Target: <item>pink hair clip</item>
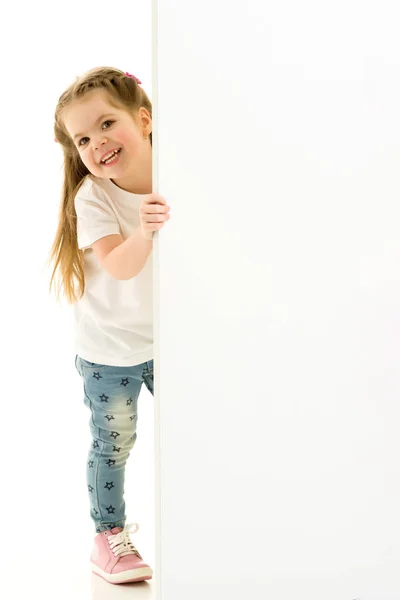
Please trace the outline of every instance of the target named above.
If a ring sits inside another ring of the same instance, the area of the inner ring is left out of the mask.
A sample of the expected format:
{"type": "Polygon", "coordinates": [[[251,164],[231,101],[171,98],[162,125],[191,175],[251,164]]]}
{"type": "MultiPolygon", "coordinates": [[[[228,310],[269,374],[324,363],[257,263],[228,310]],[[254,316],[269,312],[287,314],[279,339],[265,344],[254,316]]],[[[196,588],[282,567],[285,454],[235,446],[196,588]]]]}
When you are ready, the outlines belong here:
{"type": "Polygon", "coordinates": [[[140,85],[142,83],[138,78],[131,74],[127,72],[124,74],[128,77],[135,79],[138,84],[140,85]]]}

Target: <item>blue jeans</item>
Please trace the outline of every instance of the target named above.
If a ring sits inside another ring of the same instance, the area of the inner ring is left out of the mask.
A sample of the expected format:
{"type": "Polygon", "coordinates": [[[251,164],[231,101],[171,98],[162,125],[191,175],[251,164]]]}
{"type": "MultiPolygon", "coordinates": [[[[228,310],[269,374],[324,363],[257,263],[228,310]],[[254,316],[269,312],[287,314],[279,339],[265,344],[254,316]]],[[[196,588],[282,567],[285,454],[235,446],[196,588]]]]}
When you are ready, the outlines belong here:
{"type": "Polygon", "coordinates": [[[84,404],[91,410],[90,425],[92,440],[88,455],[86,471],[90,505],[90,515],[98,533],[116,526],[124,528],[126,521],[124,494],[125,464],[136,440],[137,412],[137,402],[143,381],[153,396],[153,360],[131,367],[119,367],[96,364],[75,356],[75,366],[84,383],[84,404]]]}

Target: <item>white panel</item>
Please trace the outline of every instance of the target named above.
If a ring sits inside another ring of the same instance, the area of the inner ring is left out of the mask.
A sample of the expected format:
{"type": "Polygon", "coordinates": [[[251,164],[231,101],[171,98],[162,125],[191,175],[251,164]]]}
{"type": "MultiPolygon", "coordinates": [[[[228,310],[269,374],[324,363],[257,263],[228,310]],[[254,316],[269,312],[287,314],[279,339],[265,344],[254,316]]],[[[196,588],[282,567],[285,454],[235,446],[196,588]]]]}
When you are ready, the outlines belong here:
{"type": "Polygon", "coordinates": [[[160,446],[161,496],[157,498],[160,520],[158,600],[238,600],[258,598],[278,600],[399,600],[400,526],[399,356],[400,312],[399,167],[400,46],[396,3],[383,0],[367,2],[343,0],[333,3],[310,1],[185,2],[181,0],[159,0],[153,4],[155,188],[172,206],[170,223],[156,239],[156,344],[156,423],[160,446]]]}

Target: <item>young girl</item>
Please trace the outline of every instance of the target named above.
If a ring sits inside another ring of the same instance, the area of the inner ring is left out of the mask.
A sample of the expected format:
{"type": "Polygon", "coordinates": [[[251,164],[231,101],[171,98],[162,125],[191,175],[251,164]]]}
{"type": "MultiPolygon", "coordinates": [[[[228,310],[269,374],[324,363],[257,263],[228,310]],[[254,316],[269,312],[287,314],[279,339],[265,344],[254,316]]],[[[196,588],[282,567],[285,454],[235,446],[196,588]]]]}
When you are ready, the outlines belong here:
{"type": "Polygon", "coordinates": [[[136,523],[125,525],[124,478],[126,462],[136,440],[137,404],[142,384],[153,394],[152,263],[152,233],[161,229],[170,214],[164,198],[152,193],[152,105],[136,77],[113,68],[95,68],[80,77],[62,94],[56,107],[54,129],[56,141],[61,145],[64,157],[64,178],[58,228],[50,254],[54,267],[50,283],[50,292],[57,270],[61,278],[60,285],[73,308],[75,321],[75,366],[84,383],[84,404],[91,411],[90,428],[92,439],[86,468],[91,517],[97,533],[90,559],[93,571],[113,584],[151,579],[153,570],[145,563],[128,536],[139,528],[136,523]]]}

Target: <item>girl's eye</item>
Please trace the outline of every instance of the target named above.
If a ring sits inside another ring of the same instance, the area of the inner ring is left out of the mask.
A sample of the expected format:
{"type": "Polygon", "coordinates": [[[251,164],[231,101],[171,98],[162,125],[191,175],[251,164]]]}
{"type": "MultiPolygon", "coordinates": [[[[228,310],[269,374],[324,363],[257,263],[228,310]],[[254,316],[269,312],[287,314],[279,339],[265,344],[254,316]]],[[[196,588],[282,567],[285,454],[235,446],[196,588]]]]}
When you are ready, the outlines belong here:
{"type": "MultiPolygon", "coordinates": [[[[79,140],[78,146],[82,146],[81,142],[88,139],[89,138],[85,137],[79,140]]],[[[109,123],[113,124],[115,122],[111,120],[106,120],[108,121],[103,122],[103,125],[107,123],[109,123]]]]}

